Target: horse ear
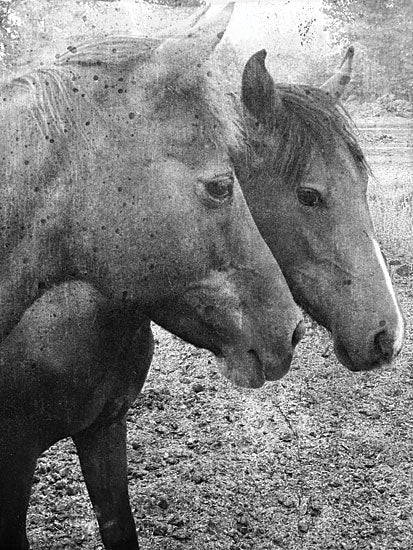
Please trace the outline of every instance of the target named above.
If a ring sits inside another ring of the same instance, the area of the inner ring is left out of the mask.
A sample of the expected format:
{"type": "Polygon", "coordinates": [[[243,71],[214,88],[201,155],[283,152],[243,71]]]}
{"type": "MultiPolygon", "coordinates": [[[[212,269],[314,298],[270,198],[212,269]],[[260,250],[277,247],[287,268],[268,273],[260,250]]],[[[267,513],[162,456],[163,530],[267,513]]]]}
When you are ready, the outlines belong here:
{"type": "Polygon", "coordinates": [[[197,71],[208,59],[212,54],[215,48],[221,40],[229,23],[234,7],[234,2],[231,2],[222,10],[214,16],[210,18],[205,17],[204,12],[194,19],[199,23],[183,36],[167,39],[156,49],[156,56],[158,60],[162,62],[169,76],[179,78],[184,75],[187,81],[190,74],[195,75],[197,71]]]}
{"type": "Polygon", "coordinates": [[[354,54],[354,47],[350,46],[339,68],[334,75],[327,80],[320,88],[322,90],[332,97],[333,100],[336,101],[341,97],[344,91],[346,86],[351,79],[352,65],[354,54]]]}
{"type": "Polygon", "coordinates": [[[267,52],[263,49],[252,55],[245,65],[242,77],[241,98],[243,104],[248,111],[258,122],[269,125],[273,119],[275,108],[278,102],[276,94],[274,82],[266,67],[265,62],[267,52]]]}

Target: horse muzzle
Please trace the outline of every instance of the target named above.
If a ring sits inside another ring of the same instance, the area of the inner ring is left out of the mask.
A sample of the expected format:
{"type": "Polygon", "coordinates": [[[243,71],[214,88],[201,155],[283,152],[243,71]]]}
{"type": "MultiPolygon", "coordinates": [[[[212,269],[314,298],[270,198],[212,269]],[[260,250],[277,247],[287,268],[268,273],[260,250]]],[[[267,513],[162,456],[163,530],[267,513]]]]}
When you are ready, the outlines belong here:
{"type": "Polygon", "coordinates": [[[305,334],[305,326],[302,320],[297,325],[292,335],[291,341],[289,346],[285,346],[285,350],[261,350],[258,348],[251,348],[228,346],[223,347],[222,355],[218,359],[218,363],[222,374],[237,386],[251,388],[258,388],[264,385],[265,381],[275,381],[281,379],[289,371],[295,347],[305,334]]]}
{"type": "Polygon", "coordinates": [[[396,333],[390,329],[382,328],[375,331],[371,331],[368,336],[367,342],[358,348],[353,345],[347,345],[338,337],[334,337],[334,350],[339,361],[352,372],[367,371],[391,364],[400,352],[402,346],[403,338],[400,334],[396,333]]]}

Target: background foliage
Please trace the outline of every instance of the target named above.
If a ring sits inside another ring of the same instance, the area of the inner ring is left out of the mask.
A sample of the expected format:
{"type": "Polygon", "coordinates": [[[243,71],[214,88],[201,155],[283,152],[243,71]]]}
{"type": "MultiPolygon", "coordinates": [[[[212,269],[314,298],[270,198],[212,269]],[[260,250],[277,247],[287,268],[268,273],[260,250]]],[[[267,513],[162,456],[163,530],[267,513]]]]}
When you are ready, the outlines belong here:
{"type": "Polygon", "coordinates": [[[413,100],[413,2],[409,0],[323,0],[322,10],[328,17],[328,28],[334,41],[340,44],[354,44],[359,53],[355,69],[355,77],[352,84],[352,92],[363,99],[374,99],[387,93],[392,93],[397,97],[409,100],[413,100]]]}
{"type": "MultiPolygon", "coordinates": [[[[291,27],[285,28],[288,21],[280,16],[285,5],[298,6],[300,1],[275,0],[258,4],[250,10],[251,19],[246,19],[235,50],[240,58],[237,62],[228,44],[224,42],[222,55],[229,56],[227,66],[239,68],[255,50],[265,47],[268,51],[267,63],[272,74],[280,81],[302,82],[318,86],[327,79],[339,64],[348,45],[353,44],[356,51],[353,78],[345,96],[359,102],[376,102],[413,101],[413,2],[409,0],[317,0],[301,12],[296,10],[291,27]],[[265,3],[267,12],[258,12],[265,3]],[[259,23],[260,13],[263,21],[259,23]]],[[[167,26],[185,16],[205,1],[201,0],[137,0],[129,2],[118,0],[0,0],[0,67],[7,71],[18,65],[41,59],[41,52],[48,48],[65,49],[69,38],[75,40],[85,36],[95,36],[111,32],[128,33],[133,32],[144,33],[167,26]]]]}

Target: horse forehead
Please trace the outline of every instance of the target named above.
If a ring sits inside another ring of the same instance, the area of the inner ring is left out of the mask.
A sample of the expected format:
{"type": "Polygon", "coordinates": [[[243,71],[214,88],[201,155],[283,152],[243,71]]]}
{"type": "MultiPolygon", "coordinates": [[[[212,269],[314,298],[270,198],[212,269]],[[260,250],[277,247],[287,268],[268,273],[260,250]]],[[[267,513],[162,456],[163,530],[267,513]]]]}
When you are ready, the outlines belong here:
{"type": "Polygon", "coordinates": [[[228,165],[229,159],[228,147],[220,138],[216,128],[217,123],[206,116],[201,115],[196,111],[192,107],[190,103],[187,107],[184,103],[177,109],[171,109],[167,116],[162,116],[158,118],[156,110],[152,115],[151,120],[146,121],[149,131],[153,130],[157,135],[156,139],[158,143],[161,143],[163,148],[167,150],[180,151],[188,156],[199,155],[199,161],[205,158],[214,158],[219,162],[224,162],[228,165]]]}
{"type": "Polygon", "coordinates": [[[316,186],[320,187],[345,189],[349,185],[355,188],[359,187],[363,188],[367,175],[362,167],[357,164],[346,144],[342,143],[337,143],[327,151],[318,147],[313,147],[310,158],[309,169],[305,178],[306,184],[312,183],[316,186]]]}
{"type": "Polygon", "coordinates": [[[177,142],[193,141],[201,132],[201,127],[194,113],[187,109],[183,108],[178,111],[172,110],[168,117],[158,118],[155,111],[154,121],[155,125],[158,125],[165,139],[177,142]]]}

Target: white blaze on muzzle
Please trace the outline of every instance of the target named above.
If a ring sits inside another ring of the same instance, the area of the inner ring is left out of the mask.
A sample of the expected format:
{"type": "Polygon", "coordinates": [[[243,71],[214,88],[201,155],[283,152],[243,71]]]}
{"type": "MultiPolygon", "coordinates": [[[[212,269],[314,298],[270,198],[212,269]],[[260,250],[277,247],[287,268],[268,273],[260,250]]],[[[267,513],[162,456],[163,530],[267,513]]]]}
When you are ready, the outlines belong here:
{"type": "Polygon", "coordinates": [[[395,333],[394,350],[396,354],[399,351],[402,345],[404,336],[404,323],[403,319],[397,300],[390,276],[382,253],[379,245],[377,241],[372,237],[372,241],[376,256],[380,266],[383,272],[384,279],[390,296],[393,302],[396,313],[397,319],[397,323],[395,329],[395,333]]]}

